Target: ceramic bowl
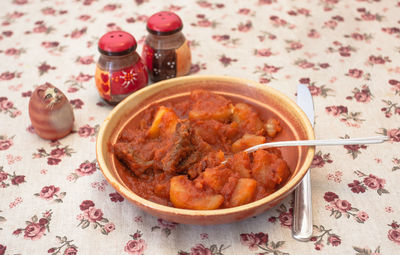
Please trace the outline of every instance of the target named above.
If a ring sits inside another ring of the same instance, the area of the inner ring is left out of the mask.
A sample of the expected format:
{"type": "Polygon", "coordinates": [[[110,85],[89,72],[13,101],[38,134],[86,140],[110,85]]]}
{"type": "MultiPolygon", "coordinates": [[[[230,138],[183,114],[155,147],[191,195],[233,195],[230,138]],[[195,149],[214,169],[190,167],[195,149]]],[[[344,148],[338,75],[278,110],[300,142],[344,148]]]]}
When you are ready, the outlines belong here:
{"type": "Polygon", "coordinates": [[[116,160],[110,149],[110,145],[115,143],[121,130],[132,118],[152,104],[181,97],[187,97],[193,89],[206,89],[237,101],[246,101],[260,109],[264,110],[277,117],[281,120],[284,130],[277,140],[290,140],[314,139],[313,129],[306,115],[290,98],[278,91],[268,86],[251,81],[237,78],[221,76],[189,76],[171,79],[156,83],[138,91],[128,97],[116,106],[104,121],[99,131],[96,146],[97,161],[106,180],[123,196],[134,205],[155,216],[169,221],[186,224],[205,225],[222,224],[237,221],[257,215],[275,206],[291,193],[306,173],[312,161],[315,151],[315,147],[288,147],[282,148],[283,157],[287,161],[292,173],[287,183],[272,194],[264,198],[248,204],[232,208],[212,210],[192,210],[175,208],[158,204],[145,199],[137,195],[127,187],[117,172],[115,165],[116,160]]]}

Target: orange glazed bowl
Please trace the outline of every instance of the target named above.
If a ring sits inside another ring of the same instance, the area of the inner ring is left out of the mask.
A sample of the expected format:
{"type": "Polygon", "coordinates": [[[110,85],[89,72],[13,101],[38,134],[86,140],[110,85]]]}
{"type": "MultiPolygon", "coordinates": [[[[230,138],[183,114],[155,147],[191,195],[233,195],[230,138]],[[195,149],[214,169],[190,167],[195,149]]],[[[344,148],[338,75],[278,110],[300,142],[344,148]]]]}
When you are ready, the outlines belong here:
{"type": "Polygon", "coordinates": [[[128,188],[117,171],[116,164],[117,159],[112,152],[111,146],[115,144],[122,129],[136,116],[153,104],[180,98],[184,99],[189,97],[191,90],[202,89],[216,93],[234,101],[243,101],[255,107],[261,116],[264,111],[280,120],[283,130],[273,141],[314,139],[314,132],[310,122],[304,112],[289,98],[280,92],[270,87],[251,81],[238,78],[219,76],[188,76],[162,81],[146,87],[134,93],[121,102],[115,107],[104,121],[99,131],[96,146],[97,161],[106,180],[122,195],[136,206],[155,216],[169,221],[186,224],[205,225],[223,224],[237,221],[257,215],[275,206],[291,193],[296,187],[308,170],[313,159],[315,147],[281,147],[283,159],[287,161],[291,174],[286,183],[273,193],[259,200],[243,205],[231,208],[210,210],[197,210],[181,209],[158,204],[140,197],[128,188]]]}

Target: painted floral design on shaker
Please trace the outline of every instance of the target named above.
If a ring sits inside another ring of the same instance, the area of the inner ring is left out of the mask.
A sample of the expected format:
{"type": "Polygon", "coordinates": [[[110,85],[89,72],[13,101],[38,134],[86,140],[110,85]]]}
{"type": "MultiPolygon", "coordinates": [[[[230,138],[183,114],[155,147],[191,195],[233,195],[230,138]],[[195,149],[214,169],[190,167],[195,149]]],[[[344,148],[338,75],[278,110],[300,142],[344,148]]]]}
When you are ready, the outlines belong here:
{"type": "Polygon", "coordinates": [[[44,186],[41,190],[40,192],[34,194],[35,196],[47,201],[51,201],[57,203],[62,203],[65,196],[66,196],[66,192],[60,192],[60,188],[53,185],[48,185],[50,186],[44,186]]]}
{"type": "Polygon", "coordinates": [[[71,157],[73,152],[74,154],[75,152],[73,149],[68,146],[70,145],[62,146],[62,145],[59,141],[55,141],[50,143],[50,147],[53,147],[49,153],[46,149],[42,148],[44,147],[37,149],[37,152],[33,153],[33,157],[34,159],[39,158],[47,158],[47,164],[50,165],[58,165],[62,160],[62,158],[67,157],[71,157]]]}
{"type": "Polygon", "coordinates": [[[31,219],[26,221],[26,225],[28,225],[24,228],[19,228],[13,231],[13,235],[17,235],[17,236],[23,233],[24,237],[24,239],[31,240],[36,240],[40,239],[47,234],[46,233],[46,232],[50,232],[50,224],[53,212],[49,210],[42,213],[42,217],[40,218],[36,215],[32,216],[31,219]]]}
{"type": "Polygon", "coordinates": [[[330,216],[334,216],[335,219],[338,219],[344,216],[347,218],[353,217],[358,223],[364,223],[367,219],[368,221],[369,215],[365,212],[360,210],[354,207],[352,207],[352,204],[346,200],[339,199],[339,197],[336,193],[328,191],[324,195],[324,200],[329,203],[325,206],[325,209],[331,212],[330,216]]]}
{"type": "Polygon", "coordinates": [[[95,206],[94,202],[90,200],[83,200],[79,207],[82,212],[82,213],[78,214],[76,219],[80,221],[78,225],[79,228],[79,226],[83,229],[85,229],[91,225],[94,229],[95,229],[99,228],[100,232],[104,235],[108,235],[110,233],[115,230],[115,224],[109,221],[107,218],[103,217],[103,213],[101,209],[97,209],[95,206]]]}
{"type": "Polygon", "coordinates": [[[142,255],[147,248],[147,244],[145,240],[143,238],[142,240],[142,235],[141,231],[138,230],[132,235],[129,236],[133,239],[131,240],[129,240],[125,245],[124,249],[125,253],[127,253],[131,255],[142,255]]]}
{"type": "Polygon", "coordinates": [[[158,220],[157,218],[158,225],[156,226],[151,227],[151,232],[156,231],[154,230],[159,230],[167,237],[171,234],[172,230],[173,230],[177,227],[178,223],[172,222],[167,221],[159,218],[158,220]]]}
{"type": "Polygon", "coordinates": [[[330,245],[334,247],[336,247],[340,245],[342,241],[339,235],[332,233],[332,229],[328,229],[322,225],[316,226],[318,225],[314,225],[313,227],[314,231],[313,235],[310,239],[309,241],[314,243],[314,249],[319,251],[323,249],[324,247],[324,241],[326,237],[326,245],[330,245]]]}
{"type": "Polygon", "coordinates": [[[93,160],[91,161],[86,160],[80,164],[72,173],[67,176],[67,180],[71,182],[76,182],[77,180],[78,179],[85,176],[89,176],[93,174],[97,169],[99,169],[97,165],[96,160],[93,160]]]}
{"type": "Polygon", "coordinates": [[[57,255],[61,254],[68,255],[74,255],[78,254],[78,248],[77,246],[73,244],[73,240],[67,240],[69,239],[65,236],[61,237],[62,236],[56,236],[57,245],[48,249],[47,252],[48,253],[52,255],[57,255]]]}
{"type": "Polygon", "coordinates": [[[385,184],[386,184],[386,180],[382,178],[380,178],[372,174],[368,175],[358,170],[353,172],[359,177],[359,180],[353,180],[353,182],[348,184],[348,186],[351,190],[353,192],[358,194],[359,193],[364,193],[366,190],[370,189],[372,190],[376,190],[379,195],[386,194],[390,192],[384,188],[385,184]]]}

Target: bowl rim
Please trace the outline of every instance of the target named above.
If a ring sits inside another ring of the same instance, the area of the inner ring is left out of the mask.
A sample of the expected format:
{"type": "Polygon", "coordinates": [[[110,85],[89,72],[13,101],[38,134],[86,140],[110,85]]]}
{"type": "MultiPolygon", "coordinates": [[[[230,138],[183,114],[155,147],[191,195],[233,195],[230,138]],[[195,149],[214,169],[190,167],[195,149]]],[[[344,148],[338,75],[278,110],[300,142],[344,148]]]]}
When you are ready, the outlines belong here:
{"type": "Polygon", "coordinates": [[[96,141],[96,158],[102,173],[105,178],[118,192],[129,200],[132,200],[144,207],[155,209],[162,212],[171,214],[191,216],[219,216],[237,213],[243,211],[251,210],[273,201],[280,199],[282,195],[292,191],[300,182],[309,169],[315,153],[315,146],[310,146],[307,151],[304,163],[296,175],[292,178],[282,187],[273,193],[263,198],[247,204],[235,207],[210,210],[197,210],[177,208],[159,204],[143,198],[136,194],[131,190],[122,185],[111,173],[107,166],[104,158],[101,153],[104,145],[108,141],[103,141],[104,132],[108,127],[110,121],[115,113],[125,106],[131,99],[150,90],[172,83],[179,82],[177,83],[192,82],[202,80],[218,81],[243,84],[257,88],[271,93],[280,97],[284,100],[300,114],[300,119],[304,125],[306,133],[310,138],[315,139],[314,130],[308,118],[302,109],[291,99],[286,95],[276,89],[269,86],[263,85],[255,81],[229,76],[207,75],[194,75],[190,76],[179,77],[161,81],[147,86],[137,91],[126,98],[113,108],[103,122],[99,130],[96,141]]]}

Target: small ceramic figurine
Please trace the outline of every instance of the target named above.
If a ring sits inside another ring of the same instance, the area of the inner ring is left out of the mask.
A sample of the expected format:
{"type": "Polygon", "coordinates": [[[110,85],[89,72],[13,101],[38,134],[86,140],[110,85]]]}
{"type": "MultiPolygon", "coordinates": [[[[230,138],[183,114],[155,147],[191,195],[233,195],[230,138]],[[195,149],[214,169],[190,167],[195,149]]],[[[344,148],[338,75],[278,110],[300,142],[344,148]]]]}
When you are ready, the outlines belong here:
{"type": "Polygon", "coordinates": [[[37,87],[32,94],[29,103],[29,114],[31,121],[36,133],[42,138],[50,140],[56,140],[66,136],[72,131],[74,119],[73,109],[70,103],[62,91],[49,83],[47,83],[37,87]]]}
{"type": "Polygon", "coordinates": [[[105,34],[100,38],[98,45],[98,49],[101,54],[98,61],[96,69],[95,78],[96,85],[100,96],[110,104],[116,104],[135,91],[146,86],[148,82],[148,76],[140,57],[135,50],[136,50],[137,44],[135,38],[129,33],[122,31],[113,31],[105,34]]]}
{"type": "Polygon", "coordinates": [[[191,63],[191,52],[187,40],[181,31],[183,26],[182,22],[179,16],[172,12],[164,11],[153,14],[147,21],[147,29],[149,33],[146,38],[142,53],[142,57],[152,81],[158,81],[171,78],[185,75],[190,71],[191,63]]]}

